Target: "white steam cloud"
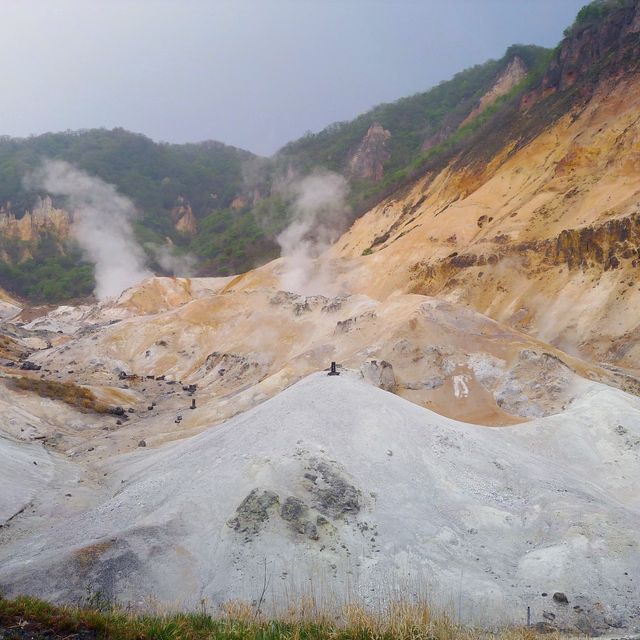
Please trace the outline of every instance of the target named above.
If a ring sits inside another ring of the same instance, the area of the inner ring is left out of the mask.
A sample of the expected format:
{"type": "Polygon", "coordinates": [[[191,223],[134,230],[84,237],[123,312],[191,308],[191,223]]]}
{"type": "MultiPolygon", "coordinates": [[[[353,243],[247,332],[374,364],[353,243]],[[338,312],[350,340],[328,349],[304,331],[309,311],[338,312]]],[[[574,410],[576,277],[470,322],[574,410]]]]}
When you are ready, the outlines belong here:
{"type": "Polygon", "coordinates": [[[196,269],[196,260],[191,254],[181,253],[177,253],[173,245],[169,243],[162,245],[144,245],[149,250],[160,267],[166,272],[174,274],[179,274],[183,277],[189,277],[193,275],[196,269]]]}
{"type": "Polygon", "coordinates": [[[25,181],[30,188],[43,189],[53,195],[66,197],[67,207],[73,215],[72,233],[90,260],[95,264],[96,296],[100,299],[117,296],[125,289],[153,275],[145,266],[145,254],[135,240],[131,222],[135,215],[135,207],[131,201],[118,193],[112,185],[75,168],[66,162],[45,160],[39,170],[35,172],[25,181]]]}
{"type": "Polygon", "coordinates": [[[286,229],[278,235],[277,241],[281,248],[281,255],[285,258],[284,269],[280,276],[281,287],[285,290],[304,295],[330,293],[327,288],[329,284],[329,275],[317,259],[341,234],[347,226],[349,210],[346,201],[348,190],[348,182],[340,175],[326,171],[318,171],[286,187],[293,195],[294,219],[286,229]]]}

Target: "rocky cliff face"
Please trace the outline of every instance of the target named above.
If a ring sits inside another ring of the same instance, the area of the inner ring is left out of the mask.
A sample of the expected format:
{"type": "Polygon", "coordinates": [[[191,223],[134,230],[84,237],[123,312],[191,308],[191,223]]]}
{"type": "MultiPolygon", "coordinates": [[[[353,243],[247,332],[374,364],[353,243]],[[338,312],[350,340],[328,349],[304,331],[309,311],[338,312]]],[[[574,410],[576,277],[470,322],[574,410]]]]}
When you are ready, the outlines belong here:
{"type": "Polygon", "coordinates": [[[562,91],[572,87],[580,80],[590,79],[593,84],[604,76],[618,73],[635,67],[640,57],[640,3],[636,0],[628,0],[621,3],[610,3],[603,15],[596,19],[579,21],[570,29],[552,59],[539,87],[523,97],[522,105],[526,108],[538,100],[558,91],[562,91]]]}
{"type": "Polygon", "coordinates": [[[463,125],[469,122],[482,113],[500,97],[505,95],[526,78],[528,71],[525,64],[520,57],[515,56],[497,79],[495,83],[491,88],[480,100],[478,104],[465,119],[462,123],[463,125]]]}
{"type": "Polygon", "coordinates": [[[506,95],[521,83],[527,76],[530,70],[520,56],[515,55],[498,75],[489,90],[479,99],[475,105],[471,105],[467,113],[449,113],[445,121],[437,131],[427,136],[420,148],[423,153],[430,150],[444,142],[458,129],[474,120],[501,97],[506,95]]]}
{"type": "Polygon", "coordinates": [[[626,266],[624,261],[630,261],[630,266],[635,269],[638,265],[640,254],[640,208],[631,215],[576,229],[565,229],[554,239],[540,244],[536,249],[547,258],[552,265],[565,264],[571,269],[580,269],[599,268],[605,270],[620,268],[626,266]]]}
{"type": "MultiPolygon", "coordinates": [[[[20,249],[21,254],[19,260],[29,257],[43,236],[48,233],[62,244],[68,237],[72,220],[72,216],[69,212],[55,207],[49,196],[38,200],[32,211],[27,211],[19,219],[11,209],[11,204],[7,203],[0,208],[0,236],[9,241],[19,241],[23,244],[20,249]]],[[[12,257],[5,250],[0,255],[0,259],[6,262],[12,261],[12,257]]]]}
{"type": "Polygon", "coordinates": [[[578,79],[603,62],[611,69],[640,55],[640,4],[636,2],[618,3],[600,20],[585,24],[577,24],[564,40],[545,77],[544,88],[563,89],[573,86],[578,79]]]}
{"type": "Polygon", "coordinates": [[[38,200],[32,211],[27,211],[19,219],[11,209],[11,204],[7,203],[0,208],[0,233],[7,237],[14,237],[26,242],[35,242],[43,231],[50,231],[61,237],[67,235],[72,218],[71,214],[65,210],[54,207],[51,197],[47,197],[38,200]]]}
{"type": "Polygon", "coordinates": [[[391,133],[378,123],[373,123],[370,127],[365,136],[355,151],[350,158],[348,164],[348,170],[351,176],[358,178],[369,179],[378,182],[384,177],[384,164],[390,158],[390,154],[387,148],[388,141],[391,137],[391,133]]]}
{"type": "Polygon", "coordinates": [[[197,220],[189,203],[184,198],[180,197],[171,212],[171,218],[175,229],[180,232],[189,235],[194,235],[197,231],[197,220]]]}

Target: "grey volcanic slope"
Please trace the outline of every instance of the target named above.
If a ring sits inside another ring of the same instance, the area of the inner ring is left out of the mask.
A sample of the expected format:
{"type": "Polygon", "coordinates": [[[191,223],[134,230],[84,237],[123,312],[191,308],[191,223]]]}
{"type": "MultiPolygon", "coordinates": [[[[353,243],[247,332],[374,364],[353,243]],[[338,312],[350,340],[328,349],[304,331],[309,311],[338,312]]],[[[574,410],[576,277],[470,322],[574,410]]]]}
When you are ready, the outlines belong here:
{"type": "Polygon", "coordinates": [[[455,422],[345,374],[337,378],[315,373],[255,408],[197,436],[156,450],[143,449],[108,462],[113,484],[112,496],[80,515],[43,524],[40,529],[6,538],[0,553],[0,588],[10,595],[26,592],[59,601],[72,601],[91,591],[139,605],[152,600],[179,606],[194,606],[202,597],[215,604],[234,598],[258,600],[267,570],[267,602],[275,605],[303,593],[339,599],[356,596],[373,605],[400,592],[405,598],[425,594],[440,606],[452,605],[467,621],[520,620],[530,604],[535,621],[554,614],[556,623],[591,631],[612,625],[632,629],[640,627],[640,573],[638,465],[640,461],[640,401],[620,391],[590,383],[566,412],[514,427],[493,429],[455,422]],[[553,602],[551,595],[558,590],[567,594],[569,604],[553,602]]]}
{"type": "Polygon", "coordinates": [[[33,499],[37,492],[43,489],[51,479],[53,472],[53,463],[41,444],[28,444],[16,441],[0,434],[0,508],[0,524],[10,520],[21,512],[33,499]]]}

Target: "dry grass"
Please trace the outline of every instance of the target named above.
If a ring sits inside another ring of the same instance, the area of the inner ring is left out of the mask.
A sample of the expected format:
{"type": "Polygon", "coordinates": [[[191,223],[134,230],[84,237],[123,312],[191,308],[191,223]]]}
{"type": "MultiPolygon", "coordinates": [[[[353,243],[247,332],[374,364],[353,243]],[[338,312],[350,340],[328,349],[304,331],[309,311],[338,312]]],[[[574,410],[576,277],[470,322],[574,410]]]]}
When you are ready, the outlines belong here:
{"type": "MultiPolygon", "coordinates": [[[[41,625],[62,637],[84,630],[94,631],[98,638],[118,640],[281,640],[536,640],[538,636],[534,629],[512,628],[492,633],[478,630],[455,623],[445,615],[433,615],[428,606],[419,604],[396,603],[383,613],[373,613],[360,606],[348,605],[338,615],[319,612],[311,603],[301,603],[282,616],[270,618],[259,615],[249,603],[231,602],[222,607],[218,615],[209,615],[204,608],[198,612],[157,615],[142,615],[109,607],[56,607],[48,603],[28,597],[5,600],[0,597],[0,627],[8,627],[25,621],[41,625]]],[[[545,639],[557,640],[558,634],[546,634],[545,639]]]]}
{"type": "Polygon", "coordinates": [[[24,355],[24,350],[18,342],[6,335],[0,335],[0,358],[15,361],[20,359],[20,357],[24,355]]]}
{"type": "Polygon", "coordinates": [[[11,384],[14,388],[35,393],[42,397],[61,401],[73,407],[85,412],[106,413],[110,413],[110,408],[107,404],[100,402],[90,390],[70,382],[60,382],[23,376],[13,380],[11,384]]]}
{"type": "Polygon", "coordinates": [[[74,556],[81,571],[85,572],[95,565],[98,559],[113,546],[113,540],[110,540],[85,546],[75,552],[74,556]]]}

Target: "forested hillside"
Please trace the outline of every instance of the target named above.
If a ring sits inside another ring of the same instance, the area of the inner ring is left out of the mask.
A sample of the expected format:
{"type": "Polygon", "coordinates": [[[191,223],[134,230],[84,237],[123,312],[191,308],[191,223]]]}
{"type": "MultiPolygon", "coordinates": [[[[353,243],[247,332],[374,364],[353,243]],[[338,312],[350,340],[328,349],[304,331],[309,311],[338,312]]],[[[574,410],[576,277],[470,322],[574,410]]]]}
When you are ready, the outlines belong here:
{"type": "Polygon", "coordinates": [[[384,164],[384,178],[378,181],[352,179],[352,201],[359,212],[363,205],[369,205],[383,193],[387,193],[408,177],[414,167],[431,158],[444,155],[481,126],[486,119],[517,94],[540,78],[551,55],[551,50],[535,46],[512,45],[500,60],[491,60],[465,70],[428,91],[404,98],[392,103],[382,104],[351,121],[334,123],[317,134],[310,134],[285,146],[277,156],[277,161],[289,163],[303,171],[308,171],[318,165],[343,173],[347,172],[350,156],[373,123],[379,123],[391,134],[388,141],[388,159],[384,164]],[[526,77],[501,97],[483,114],[460,127],[475,106],[514,59],[519,59],[528,73],[526,77]]]}

